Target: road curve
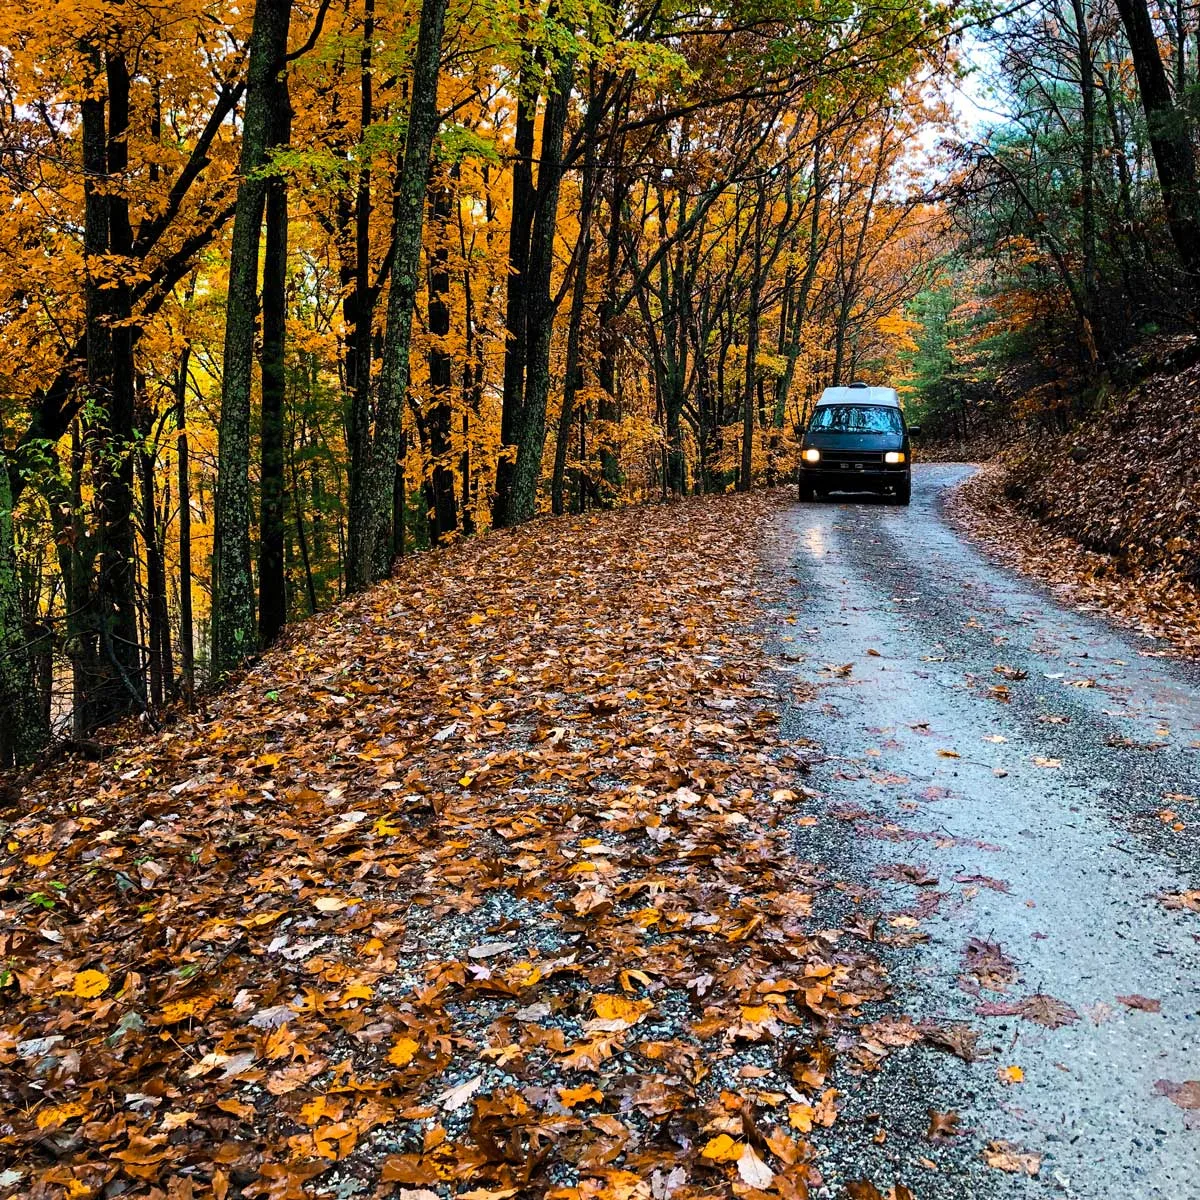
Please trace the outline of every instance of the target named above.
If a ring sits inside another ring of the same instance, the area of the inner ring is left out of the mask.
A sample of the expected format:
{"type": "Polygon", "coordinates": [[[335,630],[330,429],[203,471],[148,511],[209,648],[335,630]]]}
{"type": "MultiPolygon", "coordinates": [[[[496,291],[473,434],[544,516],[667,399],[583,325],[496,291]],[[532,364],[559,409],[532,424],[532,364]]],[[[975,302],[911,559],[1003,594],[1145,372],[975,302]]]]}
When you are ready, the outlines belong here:
{"type": "Polygon", "coordinates": [[[911,508],[845,498],[795,506],[785,515],[774,550],[792,596],[774,631],[779,664],[793,696],[784,717],[786,733],[822,747],[812,776],[826,813],[817,825],[796,830],[803,853],[859,883],[839,893],[842,903],[882,914],[880,928],[929,938],[889,954],[899,1011],[941,1022],[966,1021],[979,1031],[984,1057],[969,1066],[937,1051],[918,1049],[895,1056],[849,1108],[847,1128],[861,1122],[862,1137],[825,1151],[826,1195],[839,1195],[842,1182],[866,1175],[882,1188],[903,1181],[920,1197],[1065,1196],[1101,1200],[1200,1200],[1200,1111],[1180,1106],[1196,1096],[1176,1085],[1200,1079],[1200,913],[1169,908],[1160,898],[1200,887],[1200,802],[1184,797],[1200,794],[1200,693],[1194,668],[1155,655],[1160,648],[1058,604],[1048,592],[992,563],[946,521],[943,502],[971,467],[939,464],[916,468],[911,508]],[[1036,1179],[982,1165],[980,1147],[1000,1138],[1042,1158],[1036,1179]],[[924,1140],[929,1105],[958,1110],[965,1133],[938,1149],[924,1140]],[[897,863],[922,868],[938,882],[909,883],[897,863]],[[1020,1066],[1023,1082],[1001,1082],[998,1068],[1020,1066]],[[1012,1007],[1034,996],[1050,997],[1013,1016],[1012,1007]]]}

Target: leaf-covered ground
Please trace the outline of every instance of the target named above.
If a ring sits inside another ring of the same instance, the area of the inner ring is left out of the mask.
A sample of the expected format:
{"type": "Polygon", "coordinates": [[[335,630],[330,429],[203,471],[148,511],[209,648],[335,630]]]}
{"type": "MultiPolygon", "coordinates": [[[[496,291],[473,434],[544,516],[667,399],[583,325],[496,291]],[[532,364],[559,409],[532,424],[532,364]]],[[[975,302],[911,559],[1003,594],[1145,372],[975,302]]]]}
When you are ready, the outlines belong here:
{"type": "Polygon", "coordinates": [[[68,765],[40,779],[4,821],[0,1169],[4,1194],[34,1197],[363,1195],[663,1199],[726,1194],[803,1197],[821,1178],[810,1135],[837,1122],[833,1069],[866,1070],[922,1034],[900,1018],[852,1032],[887,984],[863,931],[820,930],[811,906],[835,881],[797,857],[795,832],[806,824],[803,751],[778,744],[778,699],[758,633],[760,536],[783,496],[717,498],[527,527],[405,562],[393,581],[303,627],[201,714],[93,765],[68,765]]]}
{"type": "MultiPolygon", "coordinates": [[[[964,484],[950,506],[953,519],[1003,564],[1047,583],[1061,600],[1083,610],[1100,612],[1127,628],[1165,643],[1161,653],[1179,653],[1190,658],[1200,654],[1200,586],[1181,575],[1177,565],[1107,553],[1085,545],[1073,520],[1036,518],[1010,495],[1013,477],[1004,462],[990,465],[964,484]]],[[[1064,490],[1063,504],[1074,506],[1078,498],[1073,485],[1058,479],[1064,490]]],[[[1101,512],[1119,512],[1120,502],[1114,499],[1108,507],[1100,505],[1101,512]]],[[[1056,473],[1049,469],[1041,485],[1049,488],[1056,473]]],[[[1132,528],[1123,534],[1132,544],[1138,535],[1132,528]]],[[[1020,470],[1033,470],[1027,460],[1020,470]]]]}
{"type": "Polygon", "coordinates": [[[1065,434],[1030,431],[1004,449],[993,472],[966,485],[961,513],[971,532],[989,544],[1001,560],[1051,583],[1066,600],[1103,611],[1126,626],[1170,641],[1190,656],[1200,651],[1200,479],[1196,466],[1200,426],[1200,342],[1175,337],[1149,348],[1140,383],[1095,397],[1087,414],[1065,434]]]}

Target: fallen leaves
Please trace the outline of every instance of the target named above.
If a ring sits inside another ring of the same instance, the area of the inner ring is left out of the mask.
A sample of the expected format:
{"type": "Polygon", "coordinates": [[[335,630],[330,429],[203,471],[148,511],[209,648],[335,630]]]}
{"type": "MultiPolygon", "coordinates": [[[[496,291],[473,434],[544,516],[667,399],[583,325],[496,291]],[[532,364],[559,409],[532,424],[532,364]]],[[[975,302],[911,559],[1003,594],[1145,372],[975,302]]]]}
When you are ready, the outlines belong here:
{"type": "MultiPolygon", "coordinates": [[[[1104,421],[1122,422],[1120,437],[1099,435],[1110,448],[1125,448],[1125,459],[1117,474],[1074,465],[1067,454],[1054,453],[1050,471],[1042,456],[1048,443],[1008,464],[984,469],[956,492],[951,515],[1000,562],[1054,585],[1057,594],[1080,608],[1099,609],[1135,632],[1169,640],[1177,650],[1193,656],[1200,650],[1200,591],[1194,583],[1194,529],[1184,539],[1169,537],[1170,522],[1186,518],[1195,506],[1180,501],[1194,476],[1194,457],[1188,449],[1173,468],[1187,477],[1183,491],[1175,478],[1161,491],[1145,484],[1160,473],[1145,469],[1167,446],[1171,453],[1189,441],[1165,436],[1130,438],[1130,421],[1123,402],[1105,409],[1104,421]],[[1018,493],[1031,508],[1054,517],[1052,529],[1013,502],[1011,496],[1018,493]],[[1122,529],[1125,539],[1120,556],[1110,555],[1114,528],[1122,529]]],[[[1181,409],[1156,401],[1142,405],[1136,423],[1175,417],[1181,409]]],[[[1120,459],[1110,459],[1108,465],[1115,468],[1120,459]]]]}
{"type": "Polygon", "coordinates": [[[1115,998],[1122,1004],[1132,1009],[1152,1013],[1161,1013],[1161,1001],[1136,994],[1129,995],[1119,995],[1115,998]]]}
{"type": "Polygon", "coordinates": [[[1080,1018],[1078,1013],[1066,1003],[1051,996],[1039,993],[1019,1000],[982,1003],[976,1007],[976,1014],[987,1017],[1009,1017],[1014,1016],[1030,1020],[1047,1028],[1054,1029],[1077,1022],[1080,1018]]]}
{"type": "Polygon", "coordinates": [[[448,1112],[453,1112],[467,1104],[480,1088],[483,1082],[483,1076],[479,1075],[452,1087],[435,1097],[435,1102],[448,1112]]]}
{"type": "Polygon", "coordinates": [[[990,1167],[1009,1173],[1018,1174],[1022,1173],[1030,1177],[1036,1177],[1040,1171],[1041,1155],[1023,1150],[1013,1142],[1002,1140],[996,1140],[989,1143],[982,1152],[983,1161],[990,1167]]]}
{"type": "Polygon", "coordinates": [[[1158,1079],[1153,1086],[1156,1093],[1165,1097],[1180,1108],[1187,1110],[1200,1110],[1200,1081],[1173,1082],[1166,1079],[1158,1079]]]}
{"type": "Polygon", "coordinates": [[[408,1066],[413,1060],[419,1051],[420,1047],[419,1043],[410,1037],[400,1037],[393,1044],[387,1055],[387,1063],[400,1068],[408,1066]]]}
{"type": "Polygon", "coordinates": [[[1179,893],[1160,895],[1160,901],[1165,908],[1173,910],[1183,910],[1200,913],[1200,889],[1191,889],[1179,893]]]}
{"type": "Polygon", "coordinates": [[[926,1135],[927,1140],[935,1142],[952,1140],[961,1133],[959,1113],[952,1111],[940,1112],[931,1108],[927,1111],[930,1119],[926,1135]]]}
{"type": "Polygon", "coordinates": [[[98,970],[86,970],[75,974],[72,990],[75,996],[86,999],[91,999],[99,996],[107,990],[110,981],[108,976],[98,970]]]}

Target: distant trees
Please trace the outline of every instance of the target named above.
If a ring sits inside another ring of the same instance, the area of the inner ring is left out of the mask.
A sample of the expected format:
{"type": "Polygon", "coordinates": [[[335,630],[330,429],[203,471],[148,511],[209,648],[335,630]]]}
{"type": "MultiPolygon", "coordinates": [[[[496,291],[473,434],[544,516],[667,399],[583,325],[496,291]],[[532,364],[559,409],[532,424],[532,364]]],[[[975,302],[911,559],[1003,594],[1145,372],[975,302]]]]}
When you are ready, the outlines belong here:
{"type": "Polygon", "coordinates": [[[1200,69],[1195,13],[1183,7],[1154,14],[1143,0],[1040,0],[1004,16],[981,35],[987,47],[985,75],[1000,115],[982,118],[958,149],[958,171],[946,192],[947,210],[958,231],[950,250],[955,278],[972,283],[957,307],[960,331],[947,370],[993,380],[1021,413],[1061,426],[1081,396],[1145,334],[1193,325],[1200,307],[1200,205],[1195,164],[1195,105],[1200,69]],[[962,262],[987,264],[980,272],[963,271],[962,262]]]}

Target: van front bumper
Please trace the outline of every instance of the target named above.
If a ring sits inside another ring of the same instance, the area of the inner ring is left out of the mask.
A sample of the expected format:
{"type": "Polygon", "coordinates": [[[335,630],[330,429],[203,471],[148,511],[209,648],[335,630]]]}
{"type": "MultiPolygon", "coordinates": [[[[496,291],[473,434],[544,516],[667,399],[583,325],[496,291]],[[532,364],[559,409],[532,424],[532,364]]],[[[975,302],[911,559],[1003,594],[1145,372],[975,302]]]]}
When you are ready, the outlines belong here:
{"type": "Polygon", "coordinates": [[[884,486],[902,483],[909,476],[909,464],[887,464],[880,462],[821,462],[810,464],[802,461],[800,467],[800,478],[803,483],[820,487],[854,489],[863,487],[884,486]]]}

